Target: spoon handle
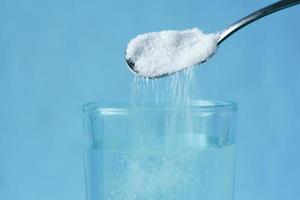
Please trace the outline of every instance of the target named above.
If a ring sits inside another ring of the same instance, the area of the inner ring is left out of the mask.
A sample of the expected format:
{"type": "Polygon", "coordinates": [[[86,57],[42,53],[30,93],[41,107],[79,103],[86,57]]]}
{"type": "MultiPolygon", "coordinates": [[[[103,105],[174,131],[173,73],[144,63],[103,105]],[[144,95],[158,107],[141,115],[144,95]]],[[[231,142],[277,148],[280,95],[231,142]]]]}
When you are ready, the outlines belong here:
{"type": "Polygon", "coordinates": [[[228,37],[240,29],[249,24],[263,17],[273,13],[280,10],[293,6],[300,3],[300,0],[281,0],[277,2],[258,10],[249,15],[245,17],[233,24],[228,28],[222,32],[218,41],[218,45],[222,42],[228,37]]]}

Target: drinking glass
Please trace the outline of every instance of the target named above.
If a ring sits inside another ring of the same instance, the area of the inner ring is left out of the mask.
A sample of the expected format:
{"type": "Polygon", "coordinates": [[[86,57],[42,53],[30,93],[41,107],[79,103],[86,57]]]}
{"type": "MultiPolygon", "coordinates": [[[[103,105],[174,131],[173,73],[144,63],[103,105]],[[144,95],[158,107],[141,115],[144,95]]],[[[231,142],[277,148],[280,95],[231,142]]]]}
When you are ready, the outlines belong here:
{"type": "Polygon", "coordinates": [[[229,101],[206,101],[194,100],[187,106],[172,107],[167,105],[161,106],[150,106],[133,107],[125,104],[97,103],[86,104],[83,109],[84,113],[85,150],[84,154],[85,170],[86,194],[87,200],[233,200],[234,190],[234,175],[235,141],[237,104],[229,101]]]}

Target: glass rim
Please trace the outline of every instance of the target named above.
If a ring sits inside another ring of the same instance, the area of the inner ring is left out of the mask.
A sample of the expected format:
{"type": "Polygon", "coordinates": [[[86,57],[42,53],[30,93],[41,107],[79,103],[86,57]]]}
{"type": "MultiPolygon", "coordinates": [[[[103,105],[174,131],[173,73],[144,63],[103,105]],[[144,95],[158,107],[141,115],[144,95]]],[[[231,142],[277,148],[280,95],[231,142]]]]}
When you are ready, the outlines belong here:
{"type": "Polygon", "coordinates": [[[87,113],[92,112],[99,112],[104,115],[123,114],[134,112],[145,112],[174,111],[182,111],[186,110],[193,111],[200,111],[198,112],[205,111],[228,111],[234,112],[238,109],[238,105],[235,101],[221,100],[204,100],[192,100],[189,105],[176,106],[171,106],[166,103],[162,105],[155,105],[155,103],[150,103],[146,105],[141,105],[133,106],[128,102],[112,101],[108,102],[104,101],[99,101],[88,103],[83,105],[83,112],[87,113]]]}

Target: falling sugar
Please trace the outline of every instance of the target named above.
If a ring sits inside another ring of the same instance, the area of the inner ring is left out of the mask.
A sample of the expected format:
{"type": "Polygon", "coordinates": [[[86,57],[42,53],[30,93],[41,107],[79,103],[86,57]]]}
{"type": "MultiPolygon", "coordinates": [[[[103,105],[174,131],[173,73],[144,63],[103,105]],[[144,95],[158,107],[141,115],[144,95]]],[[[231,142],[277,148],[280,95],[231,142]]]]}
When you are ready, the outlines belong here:
{"type": "Polygon", "coordinates": [[[197,81],[195,74],[196,73],[194,68],[184,70],[184,71],[162,79],[151,79],[135,76],[131,84],[131,105],[135,107],[145,106],[149,107],[156,106],[160,107],[163,106],[172,107],[176,107],[189,106],[191,101],[195,99],[197,95],[196,87],[197,81]]]}

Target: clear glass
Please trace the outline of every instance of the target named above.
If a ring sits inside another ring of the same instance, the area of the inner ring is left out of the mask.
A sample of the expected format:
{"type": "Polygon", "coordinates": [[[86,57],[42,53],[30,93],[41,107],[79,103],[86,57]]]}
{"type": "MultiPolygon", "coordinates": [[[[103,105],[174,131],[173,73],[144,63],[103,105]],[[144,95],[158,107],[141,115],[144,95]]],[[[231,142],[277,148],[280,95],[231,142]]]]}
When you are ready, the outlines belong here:
{"type": "Polygon", "coordinates": [[[151,106],[138,108],[119,104],[112,104],[92,103],[84,106],[85,132],[85,171],[87,200],[233,200],[234,187],[235,132],[237,104],[229,101],[194,101],[191,106],[174,108],[166,106],[161,107],[151,106]]]}

